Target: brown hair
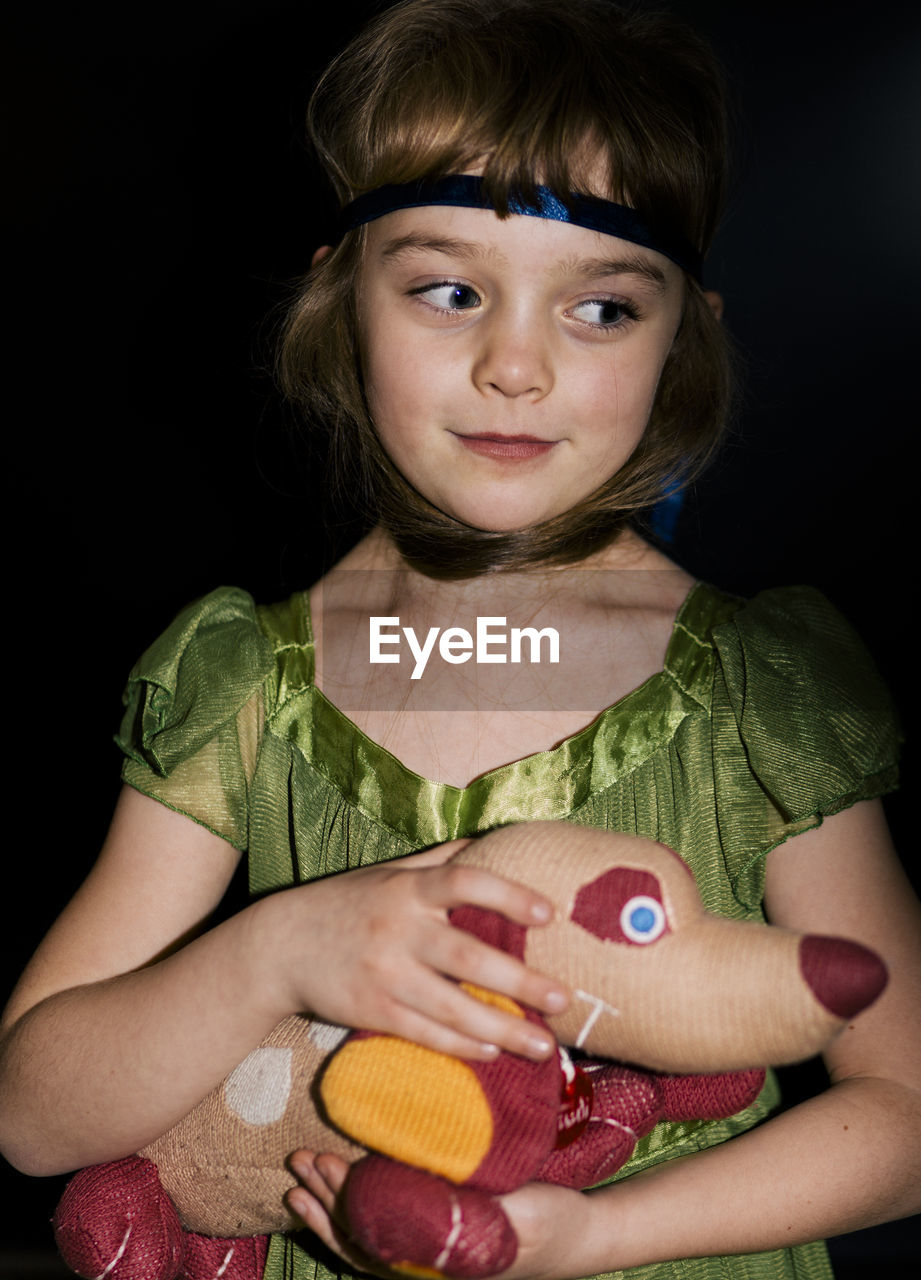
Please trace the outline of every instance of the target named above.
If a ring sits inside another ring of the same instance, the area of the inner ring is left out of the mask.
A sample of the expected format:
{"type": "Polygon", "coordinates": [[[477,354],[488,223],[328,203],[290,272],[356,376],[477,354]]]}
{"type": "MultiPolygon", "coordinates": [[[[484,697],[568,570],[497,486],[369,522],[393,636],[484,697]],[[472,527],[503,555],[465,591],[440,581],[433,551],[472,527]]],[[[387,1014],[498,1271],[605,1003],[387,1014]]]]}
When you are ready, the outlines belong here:
{"type": "MultiPolygon", "coordinates": [[[[538,179],[561,194],[578,189],[586,160],[607,159],[611,190],[596,193],[632,206],[662,236],[683,237],[705,253],[719,220],[726,183],[726,116],[723,79],[711,49],[691,30],[669,17],[631,12],[599,0],[403,0],[376,18],[332,63],[314,91],[308,118],[311,141],[342,202],[383,185],[444,176],[482,164],[485,186],[502,217],[513,194],[531,199],[538,179]]],[[[726,338],[696,283],[689,279],[684,314],[665,366],[645,436],[623,469],[566,514],[525,530],[503,533],[474,529],[442,513],[408,484],[383,451],[370,419],[362,381],[356,287],[366,236],[358,227],[314,268],[288,317],[279,356],[280,381],[288,397],[331,428],[334,479],[390,532],[404,557],[428,571],[446,576],[470,576],[491,569],[576,561],[611,542],[630,515],[658,500],[666,489],[699,473],[721,436],[730,400],[730,363],[726,338]]]]}

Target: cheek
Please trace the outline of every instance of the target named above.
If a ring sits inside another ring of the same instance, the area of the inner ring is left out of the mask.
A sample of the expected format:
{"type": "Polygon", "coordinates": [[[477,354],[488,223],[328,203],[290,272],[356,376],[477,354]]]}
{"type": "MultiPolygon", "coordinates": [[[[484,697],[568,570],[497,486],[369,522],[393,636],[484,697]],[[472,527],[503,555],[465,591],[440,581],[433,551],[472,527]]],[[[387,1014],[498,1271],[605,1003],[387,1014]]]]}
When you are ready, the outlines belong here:
{"type": "Polygon", "coordinates": [[[384,335],[370,334],[365,337],[363,344],[362,365],[366,396],[372,419],[379,430],[384,427],[397,415],[401,398],[399,368],[394,351],[384,335]]]}
{"type": "Polygon", "coordinates": [[[426,385],[431,383],[431,368],[427,372],[415,346],[402,331],[398,323],[368,325],[362,331],[362,367],[368,404],[375,422],[381,426],[412,418],[418,411],[424,397],[426,385]]]}
{"type": "Polygon", "coordinates": [[[642,357],[642,353],[628,353],[621,351],[614,354],[611,368],[601,375],[576,380],[583,398],[582,402],[585,415],[611,449],[620,453],[625,447],[632,449],[644,432],[651,412],[661,370],[658,364],[642,357]]]}
{"type": "Polygon", "coordinates": [[[393,463],[411,483],[418,484],[420,472],[425,467],[426,455],[431,445],[431,433],[426,426],[434,418],[425,395],[425,379],[421,384],[412,377],[404,362],[371,359],[366,362],[366,394],[372,425],[385,452],[393,463]]]}
{"type": "Polygon", "coordinates": [[[378,349],[364,361],[367,400],[373,422],[383,440],[387,437],[401,438],[411,436],[426,418],[425,379],[417,377],[412,361],[401,360],[395,351],[390,353],[378,349]]]}
{"type": "Polygon", "coordinates": [[[667,358],[672,346],[671,334],[667,340],[661,340],[629,353],[621,352],[613,377],[613,401],[616,406],[617,421],[620,429],[633,435],[642,434],[649,420],[667,358]]]}

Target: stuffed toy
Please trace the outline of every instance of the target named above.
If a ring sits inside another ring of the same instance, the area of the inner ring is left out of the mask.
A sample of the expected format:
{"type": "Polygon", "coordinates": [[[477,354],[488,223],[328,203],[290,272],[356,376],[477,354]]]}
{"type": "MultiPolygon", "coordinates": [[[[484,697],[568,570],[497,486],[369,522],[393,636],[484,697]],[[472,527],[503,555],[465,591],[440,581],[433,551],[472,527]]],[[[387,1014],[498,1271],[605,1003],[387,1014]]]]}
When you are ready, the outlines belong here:
{"type": "MultiPolygon", "coordinates": [[[[555,903],[552,923],[529,929],[470,906],[452,912],[452,922],[568,984],[573,996],[566,1012],[545,1019],[560,1045],[556,1058],[539,1064],[505,1053],[489,1064],[452,1058],[387,1035],[335,1028],[304,1016],[290,1016],[179,1124],[136,1156],[83,1171],[68,1186],[54,1220],[59,1249],[80,1276],[130,1280],[260,1280],[270,1231],[296,1229],[283,1197],[294,1181],[284,1162],[297,1147],[339,1154],[352,1164],[344,1194],[351,1235],[369,1256],[408,1273],[462,1278],[495,1275],[513,1262],[518,1244],[497,1197],[535,1179],[581,1189],[609,1178],[629,1157],[636,1142],[660,1122],[728,1117],[753,1102],[763,1085],[765,1065],[801,1060],[821,1050],[886,984],[886,971],[878,956],[855,943],[718,917],[704,911],[693,878],[677,853],[650,840],[561,823],[528,823],[503,828],[465,845],[456,859],[528,884],[555,903]]],[[[538,1023],[539,1015],[501,996],[471,988],[471,994],[538,1023]]]]}

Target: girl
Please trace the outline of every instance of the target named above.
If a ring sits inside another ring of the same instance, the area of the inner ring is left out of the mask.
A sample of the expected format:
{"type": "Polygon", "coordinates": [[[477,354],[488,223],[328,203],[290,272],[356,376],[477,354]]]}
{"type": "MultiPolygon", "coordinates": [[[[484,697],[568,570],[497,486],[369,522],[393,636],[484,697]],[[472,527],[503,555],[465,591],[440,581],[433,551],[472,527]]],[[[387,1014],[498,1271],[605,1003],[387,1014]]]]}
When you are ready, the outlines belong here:
{"type": "MultiPolygon", "coordinates": [[[[444,865],[457,840],[523,818],[555,818],[657,836],[685,857],[711,910],[860,938],[885,955],[892,977],[887,994],[829,1051],[830,1091],[755,1128],[778,1104],[773,1082],[754,1106],[726,1123],[659,1128],[613,1186],[587,1194],[531,1185],[506,1201],[523,1246],[510,1275],[572,1277],[640,1267],[644,1276],[827,1275],[820,1237],[914,1210],[921,1114],[917,1044],[918,916],[886,837],[877,798],[893,784],[895,737],[885,698],[854,637],[823,600],[808,591],[768,592],[747,605],[695,582],[628,524],[629,517],[701,467],[725,418],[728,378],[718,299],[700,289],[700,258],[713,234],[722,198],[725,147],[721,85],[708,51],[683,29],[590,0],[409,0],[385,12],[329,69],[312,104],[313,139],[344,204],[342,238],[316,254],[314,273],[286,331],[281,369],[289,393],[331,424],[341,480],[373,504],[375,527],[309,594],[259,610],[243,592],[225,589],[188,608],[133,670],[121,735],[126,785],[98,863],[27,969],[4,1015],[2,1149],[24,1170],[45,1174],[114,1158],[141,1147],[191,1108],[287,1013],[308,1008],[331,1021],[393,1032],[445,1051],[485,1059],[501,1048],[540,1058],[553,1048],[519,1021],[464,995],[458,978],[552,1012],[569,998],[557,983],[449,928],[447,909],[468,901],[539,926],[548,905],[506,881],[444,865]],[[408,639],[475,631],[479,622],[559,633],[561,662],[487,660],[512,651],[500,640],[464,660],[451,645],[407,661],[408,639]],[[245,849],[256,902],[222,924],[204,929],[245,849]]],[[[344,1169],[323,1153],[299,1153],[291,1202],[315,1235],[273,1242],[267,1276],[303,1277],[338,1265],[312,1261],[317,1240],[359,1270],[335,1203],[344,1169]]]]}

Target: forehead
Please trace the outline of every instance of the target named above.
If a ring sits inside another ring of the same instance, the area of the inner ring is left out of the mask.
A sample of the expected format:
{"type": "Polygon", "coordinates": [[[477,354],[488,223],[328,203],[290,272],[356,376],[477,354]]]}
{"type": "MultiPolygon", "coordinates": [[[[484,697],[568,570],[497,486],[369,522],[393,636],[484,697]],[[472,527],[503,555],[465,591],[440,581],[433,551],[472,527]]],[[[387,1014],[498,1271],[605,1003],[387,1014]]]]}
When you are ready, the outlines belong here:
{"type": "Polygon", "coordinates": [[[630,275],[654,292],[667,292],[683,284],[683,272],[664,255],[621,238],[555,219],[511,213],[502,219],[493,210],[436,206],[398,209],[367,224],[363,269],[370,272],[452,261],[463,267],[526,272],[533,276],[597,279],[614,275],[630,275]]]}

